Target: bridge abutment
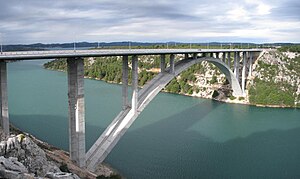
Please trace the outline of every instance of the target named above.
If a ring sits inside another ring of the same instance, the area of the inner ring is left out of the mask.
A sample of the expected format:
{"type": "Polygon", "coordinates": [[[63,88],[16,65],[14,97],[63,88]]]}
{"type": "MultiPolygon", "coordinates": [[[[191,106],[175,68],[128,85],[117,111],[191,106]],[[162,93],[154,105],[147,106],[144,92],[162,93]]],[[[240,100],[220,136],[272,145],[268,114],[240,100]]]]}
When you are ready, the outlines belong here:
{"type": "Polygon", "coordinates": [[[1,100],[0,98],[0,103],[1,111],[0,109],[1,114],[0,119],[1,117],[1,127],[4,132],[5,135],[8,136],[10,132],[9,125],[9,120],[8,103],[7,85],[7,62],[3,61],[1,61],[0,64],[0,94],[1,100]]]}
{"type": "Polygon", "coordinates": [[[71,160],[75,161],[79,167],[85,167],[86,163],[85,152],[85,115],[84,92],[84,62],[82,58],[77,59],[69,58],[67,59],[68,75],[68,85],[69,119],[69,148],[70,156],[71,160]]]}

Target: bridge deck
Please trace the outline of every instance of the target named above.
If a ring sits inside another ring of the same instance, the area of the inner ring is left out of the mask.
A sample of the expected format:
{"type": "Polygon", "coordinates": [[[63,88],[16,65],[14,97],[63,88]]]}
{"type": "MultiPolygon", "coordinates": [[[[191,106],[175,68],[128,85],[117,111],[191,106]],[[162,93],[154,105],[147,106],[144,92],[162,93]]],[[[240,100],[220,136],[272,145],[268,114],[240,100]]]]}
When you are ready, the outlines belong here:
{"type": "Polygon", "coordinates": [[[43,59],[62,58],[83,57],[96,57],[113,56],[136,55],[150,55],[173,54],[187,54],[198,53],[202,53],[233,52],[260,52],[264,49],[113,49],[111,50],[65,50],[43,51],[25,51],[7,52],[3,52],[0,56],[0,60],[20,60],[43,59]]]}

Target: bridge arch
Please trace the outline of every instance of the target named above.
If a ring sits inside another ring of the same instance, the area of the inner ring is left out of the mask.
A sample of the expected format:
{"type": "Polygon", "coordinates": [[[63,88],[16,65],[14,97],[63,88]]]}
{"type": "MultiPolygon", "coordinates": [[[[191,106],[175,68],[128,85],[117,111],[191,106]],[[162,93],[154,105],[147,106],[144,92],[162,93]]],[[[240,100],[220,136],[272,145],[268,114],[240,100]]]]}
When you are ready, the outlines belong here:
{"type": "Polygon", "coordinates": [[[119,140],[125,133],[139,115],[143,110],[166,85],[174,78],[188,68],[195,64],[205,61],[209,62],[213,64],[221,70],[225,75],[232,87],[235,96],[242,95],[242,91],[237,79],[234,74],[230,69],[224,62],[219,59],[211,57],[198,57],[196,58],[190,58],[179,61],[175,64],[174,72],[172,74],[170,71],[170,67],[165,70],[165,72],[162,72],[157,75],[142,88],[138,93],[138,99],[137,112],[134,111],[134,109],[129,108],[122,110],[119,114],[106,129],[89,150],[86,155],[86,165],[89,170],[94,171],[96,166],[103,161],[113,148],[119,140]]]}

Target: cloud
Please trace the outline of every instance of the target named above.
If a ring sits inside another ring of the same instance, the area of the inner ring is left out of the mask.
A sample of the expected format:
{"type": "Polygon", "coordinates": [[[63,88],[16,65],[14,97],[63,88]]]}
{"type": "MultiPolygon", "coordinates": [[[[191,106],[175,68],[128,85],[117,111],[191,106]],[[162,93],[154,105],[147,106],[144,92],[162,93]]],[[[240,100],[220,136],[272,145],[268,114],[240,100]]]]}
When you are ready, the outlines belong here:
{"type": "Polygon", "coordinates": [[[183,1],[175,0],[162,0],[158,1],[140,0],[117,0],[113,1],[109,0],[75,0],[69,1],[12,0],[8,1],[0,1],[0,32],[5,44],[24,43],[33,43],[40,42],[44,43],[82,41],[148,41],[153,42],[172,41],[195,42],[220,41],[232,41],[241,42],[245,41],[260,42],[299,42],[300,5],[298,0],[259,0],[255,1],[249,0],[236,1],[230,0],[217,0],[213,1],[197,0],[187,0],[183,1]]]}

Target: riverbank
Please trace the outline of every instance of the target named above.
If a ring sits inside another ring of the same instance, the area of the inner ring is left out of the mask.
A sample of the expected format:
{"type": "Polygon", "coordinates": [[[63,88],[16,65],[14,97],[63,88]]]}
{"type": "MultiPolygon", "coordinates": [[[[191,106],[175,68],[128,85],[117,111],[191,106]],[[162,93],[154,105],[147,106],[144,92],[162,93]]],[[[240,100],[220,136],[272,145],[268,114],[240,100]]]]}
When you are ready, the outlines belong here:
{"type": "MultiPolygon", "coordinates": [[[[230,96],[232,97],[226,97],[226,94],[224,94],[224,91],[229,94],[230,93],[230,89],[228,87],[224,88],[220,86],[219,87],[212,90],[203,95],[204,94],[192,92],[194,93],[191,94],[187,93],[176,93],[170,92],[164,89],[162,92],[167,93],[181,95],[191,97],[207,99],[210,99],[221,102],[233,104],[238,104],[249,105],[259,107],[281,108],[295,108],[295,107],[284,105],[279,105],[269,104],[271,105],[265,104],[253,104],[249,102],[249,95],[246,95],[246,97],[236,97],[230,96]],[[220,95],[214,98],[213,96],[212,98],[214,90],[223,95],[220,95]]],[[[93,78],[88,76],[84,76],[85,79],[95,80],[97,81],[101,81],[105,82],[109,84],[113,84],[122,85],[122,82],[118,83],[114,81],[108,81],[102,80],[99,78],[93,78]]],[[[44,68],[44,69],[54,71],[65,72],[65,70],[57,69],[44,68]]],[[[139,86],[139,88],[143,88],[143,86],[139,86]]],[[[245,91],[248,93],[248,90],[245,91]]]]}
{"type": "Polygon", "coordinates": [[[95,179],[100,177],[105,178],[123,178],[118,173],[118,172],[106,164],[100,164],[94,174],[86,169],[78,168],[74,162],[70,160],[68,152],[64,151],[38,139],[34,136],[23,132],[19,129],[12,125],[10,126],[11,132],[10,138],[4,137],[2,131],[0,131],[1,141],[1,146],[5,146],[1,148],[1,158],[4,162],[4,164],[0,166],[0,176],[6,178],[14,178],[19,175],[22,178],[31,176],[36,177],[54,178],[59,175],[62,177],[63,176],[69,179],[73,178],[75,179],[80,178],[91,179],[95,179]],[[7,163],[17,163],[18,168],[16,169],[13,164],[7,165],[7,163]],[[9,141],[15,141],[12,143],[9,141]],[[18,172],[20,173],[13,173],[18,172]]]}

